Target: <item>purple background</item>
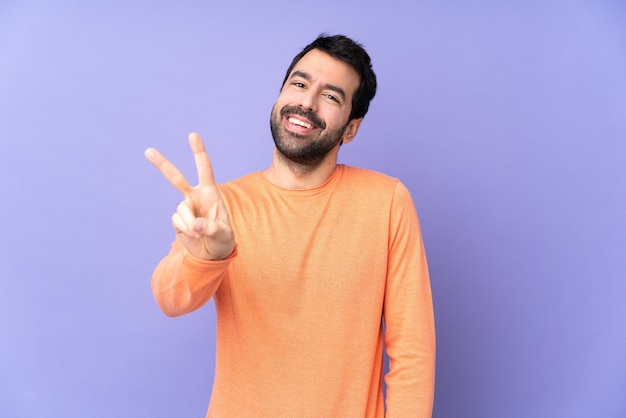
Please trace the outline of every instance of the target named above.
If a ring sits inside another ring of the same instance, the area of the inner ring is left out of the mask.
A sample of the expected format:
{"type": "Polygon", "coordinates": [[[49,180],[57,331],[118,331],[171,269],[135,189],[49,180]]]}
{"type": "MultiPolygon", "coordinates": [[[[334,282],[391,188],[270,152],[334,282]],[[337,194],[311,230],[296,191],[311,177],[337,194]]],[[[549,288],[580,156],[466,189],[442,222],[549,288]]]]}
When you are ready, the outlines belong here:
{"type": "Polygon", "coordinates": [[[185,138],[191,130],[203,135],[219,182],[267,167],[273,150],[267,119],[292,55],[322,31],[346,34],[362,42],[372,56],[380,88],[356,140],[341,150],[341,162],[376,169],[401,178],[412,192],[420,216],[431,270],[438,337],[435,417],[626,417],[626,7],[622,1],[437,1],[263,2],[126,1],[112,2],[4,0],[0,9],[0,417],[201,417],[206,412],[213,376],[214,314],[212,305],[176,320],[161,315],[152,298],[149,282],[152,269],[168,249],[173,236],[169,219],[180,197],[144,159],[143,150],[152,145],[162,150],[195,181],[194,165],[185,138]]]}

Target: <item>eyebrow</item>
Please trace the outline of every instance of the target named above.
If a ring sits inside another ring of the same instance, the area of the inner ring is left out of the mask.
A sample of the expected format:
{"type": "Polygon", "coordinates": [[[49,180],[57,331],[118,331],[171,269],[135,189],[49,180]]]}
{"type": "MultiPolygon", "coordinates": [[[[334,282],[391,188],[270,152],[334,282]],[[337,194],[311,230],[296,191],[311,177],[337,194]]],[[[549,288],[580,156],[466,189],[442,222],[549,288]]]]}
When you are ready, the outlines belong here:
{"type": "MultiPolygon", "coordinates": [[[[346,95],[344,90],[340,87],[330,84],[325,84],[323,87],[336,93],[341,96],[342,100],[345,101],[346,99],[346,95]]],[[[290,79],[294,78],[295,77],[299,77],[304,79],[308,81],[311,81],[312,79],[311,75],[302,71],[296,70],[291,74],[290,79]]]]}

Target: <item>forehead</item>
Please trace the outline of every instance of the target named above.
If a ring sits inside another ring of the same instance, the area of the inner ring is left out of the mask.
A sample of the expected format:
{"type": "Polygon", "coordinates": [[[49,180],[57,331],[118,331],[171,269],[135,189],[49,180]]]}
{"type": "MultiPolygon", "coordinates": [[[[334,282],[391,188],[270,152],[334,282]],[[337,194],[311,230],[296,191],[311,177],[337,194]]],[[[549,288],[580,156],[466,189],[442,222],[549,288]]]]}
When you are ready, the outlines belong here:
{"type": "Polygon", "coordinates": [[[333,57],[326,53],[317,49],[313,49],[303,56],[294,67],[291,72],[290,77],[292,77],[295,71],[303,72],[310,76],[313,82],[331,85],[342,88],[351,97],[358,87],[360,82],[360,78],[358,74],[351,65],[333,57]]]}

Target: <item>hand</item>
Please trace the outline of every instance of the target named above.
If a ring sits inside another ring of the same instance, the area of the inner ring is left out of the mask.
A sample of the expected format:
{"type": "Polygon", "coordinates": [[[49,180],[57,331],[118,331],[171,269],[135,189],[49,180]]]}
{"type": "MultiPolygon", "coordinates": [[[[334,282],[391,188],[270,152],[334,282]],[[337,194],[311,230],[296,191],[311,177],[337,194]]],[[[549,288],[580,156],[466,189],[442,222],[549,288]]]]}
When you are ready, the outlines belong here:
{"type": "Polygon", "coordinates": [[[150,148],[145,151],[145,156],[165,177],[173,186],[183,194],[184,200],[178,205],[176,213],[172,217],[173,227],[188,252],[195,257],[207,260],[215,260],[227,258],[233,251],[235,246],[234,234],[231,226],[228,212],[215,182],[210,160],[206,152],[202,141],[198,134],[192,132],[189,136],[189,143],[194,155],[198,176],[199,185],[192,187],[179,170],[168,160],[154,148],[150,148]]]}

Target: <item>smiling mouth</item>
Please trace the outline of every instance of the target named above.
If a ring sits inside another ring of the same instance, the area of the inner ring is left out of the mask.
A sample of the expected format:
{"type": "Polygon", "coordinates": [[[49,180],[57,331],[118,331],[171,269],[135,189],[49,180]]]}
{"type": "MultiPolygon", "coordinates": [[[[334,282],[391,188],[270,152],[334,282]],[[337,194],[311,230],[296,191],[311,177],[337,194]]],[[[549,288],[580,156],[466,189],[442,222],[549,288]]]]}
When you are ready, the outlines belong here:
{"type": "Polygon", "coordinates": [[[326,128],[325,122],[314,113],[310,111],[305,111],[297,106],[286,106],[281,109],[280,113],[285,119],[287,121],[293,125],[309,130],[318,128],[322,130],[326,128]]]}
{"type": "Polygon", "coordinates": [[[291,123],[297,126],[303,127],[307,129],[313,129],[314,126],[309,123],[306,122],[301,120],[294,117],[289,117],[287,120],[291,123]]]}

